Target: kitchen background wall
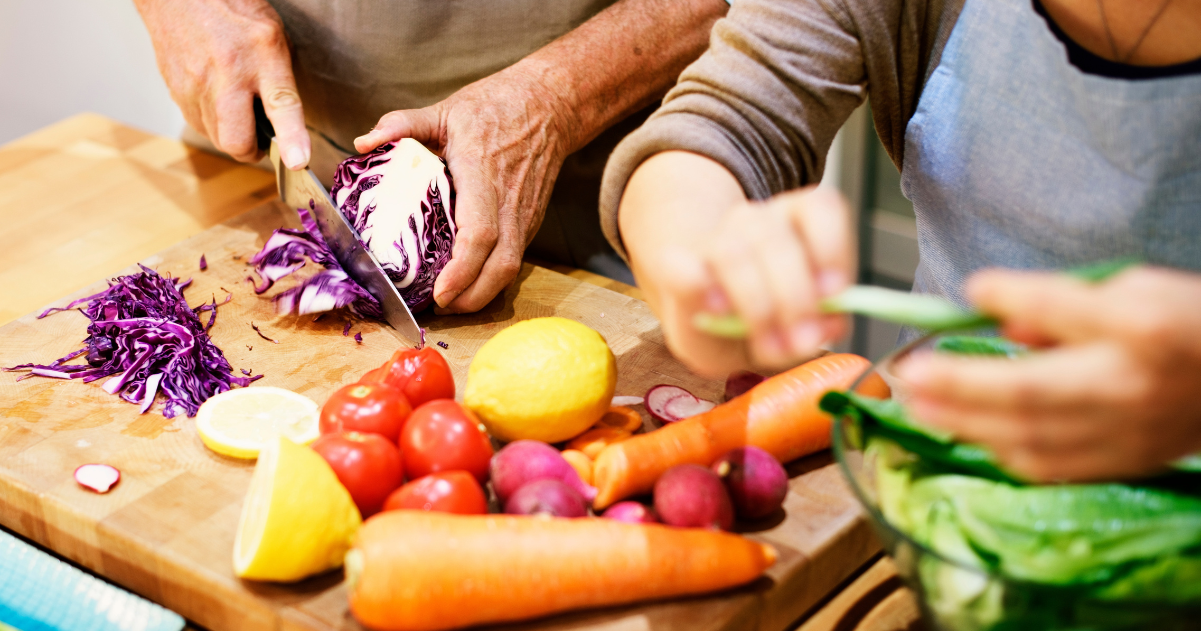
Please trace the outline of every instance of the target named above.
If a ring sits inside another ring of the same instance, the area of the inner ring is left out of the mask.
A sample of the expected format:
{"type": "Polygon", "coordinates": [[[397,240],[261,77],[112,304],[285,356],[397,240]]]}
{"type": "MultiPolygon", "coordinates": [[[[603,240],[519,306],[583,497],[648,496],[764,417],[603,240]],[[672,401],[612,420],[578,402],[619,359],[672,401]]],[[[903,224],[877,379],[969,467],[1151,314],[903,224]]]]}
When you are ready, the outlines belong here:
{"type": "MultiPolygon", "coordinates": [[[[157,70],[150,38],[130,0],[3,0],[0,4],[0,118],[0,145],[84,110],[95,112],[144,130],[169,137],[178,137],[184,123],[157,70]]],[[[917,262],[916,231],[911,204],[900,194],[899,175],[880,145],[865,109],[860,108],[841,131],[829,157],[824,183],[840,188],[860,214],[861,282],[908,289],[917,262]]],[[[876,359],[893,347],[898,332],[895,326],[858,320],[853,338],[842,346],[876,359]]]]}
{"type": "Polygon", "coordinates": [[[151,41],[131,0],[1,0],[0,5],[0,145],[81,111],[92,111],[154,133],[178,138],[184,122],[156,69],[151,41]]]}

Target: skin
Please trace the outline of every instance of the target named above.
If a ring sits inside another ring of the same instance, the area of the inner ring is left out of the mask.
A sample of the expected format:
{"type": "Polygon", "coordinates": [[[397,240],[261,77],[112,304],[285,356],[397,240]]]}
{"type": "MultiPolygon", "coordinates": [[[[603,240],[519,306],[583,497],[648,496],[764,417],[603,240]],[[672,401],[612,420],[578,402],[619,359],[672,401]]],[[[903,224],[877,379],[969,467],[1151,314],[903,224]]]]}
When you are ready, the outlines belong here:
{"type": "Polygon", "coordinates": [[[255,162],[263,156],[256,146],[252,105],[254,95],[261,95],[265,111],[275,129],[283,160],[289,168],[300,169],[307,165],[311,152],[310,140],[304,125],[303,110],[292,72],[290,52],[281,19],[265,0],[134,0],[151,36],[159,69],[173,98],[190,126],[208,138],[221,150],[242,162],[255,162]]]}
{"type": "MultiPolygon", "coordinates": [[[[456,183],[458,233],[451,259],[435,283],[434,296],[440,312],[473,312],[483,307],[517,278],[523,253],[541,223],[555,181],[564,159],[610,126],[663,96],[685,66],[706,49],[710,27],[729,7],[724,0],[620,0],[580,26],[503,71],[465,87],[447,99],[424,109],[394,111],[382,117],[375,129],[354,142],[361,153],[389,141],[412,136],[445,157],[456,183]]],[[[160,71],[189,124],[239,161],[256,161],[263,156],[255,147],[252,101],[259,94],[276,131],[284,162],[295,170],[307,165],[311,152],[301,104],[293,77],[287,39],[277,13],[263,0],[134,0],[153,40],[160,71]]]]}
{"type": "Polygon", "coordinates": [[[924,421],[946,429],[963,440],[988,444],[1013,471],[1039,481],[1104,479],[1137,476],[1163,469],[1163,463],[1201,450],[1201,400],[1197,396],[1201,373],[1201,275],[1157,268],[1137,268],[1096,286],[1062,275],[994,270],[975,274],[966,290],[977,307],[1005,321],[1004,333],[1013,339],[1047,348],[1021,360],[967,359],[926,353],[898,366],[897,376],[913,385],[912,410],[924,421]]]}
{"type": "MultiPolygon", "coordinates": [[[[1047,274],[985,272],[972,279],[967,292],[980,309],[1003,318],[1010,336],[1049,348],[1038,356],[1003,362],[981,358],[920,357],[900,369],[915,388],[917,417],[993,448],[1016,473],[1040,480],[1097,480],[1147,473],[1180,456],[1201,450],[1201,406],[1195,394],[1201,381],[1201,340],[1201,275],[1139,268],[1097,287],[1047,274]]],[[[669,348],[694,371],[715,378],[749,367],[782,368],[813,356],[819,342],[832,341],[845,332],[845,321],[817,314],[817,301],[845,287],[854,277],[855,245],[846,202],[836,193],[811,188],[781,193],[763,202],[748,202],[735,177],[722,165],[698,154],[674,151],[654,155],[634,171],[619,206],[618,223],[637,282],[660,319],[669,348]],[[740,314],[751,330],[746,342],[706,336],[691,324],[699,311],[740,314]]],[[[1174,64],[1201,57],[1201,0],[1173,0],[1139,47],[1133,46],[1159,6],[1156,2],[1104,0],[1119,55],[1113,56],[1094,0],[1043,0],[1049,12],[1074,39],[1101,56],[1115,60],[1135,49],[1129,63],[1148,65],[1174,64]]]]}
{"type": "Polygon", "coordinates": [[[837,192],[812,187],[778,195],[765,202],[748,202],[736,179],[722,165],[706,157],[680,150],[655,155],[637,168],[625,190],[619,212],[619,225],[637,283],[660,320],[669,349],[694,372],[715,378],[746,368],[782,368],[815,356],[822,341],[838,337],[845,332],[845,318],[817,315],[816,300],[843,289],[854,277],[855,253],[849,207],[837,192]],[[706,335],[694,327],[691,320],[698,311],[740,314],[751,329],[748,344],[706,335]]]}
{"type": "Polygon", "coordinates": [[[386,142],[412,136],[445,157],[456,182],[458,231],[452,257],[435,282],[434,295],[438,313],[474,312],[484,306],[517,277],[523,253],[541,223],[555,179],[566,156],[584,146],[605,129],[664,95],[684,67],[706,49],[710,27],[728,8],[724,0],[621,0],[575,29],[507,69],[463,88],[446,100],[424,109],[392,112],[382,117],[375,129],[355,141],[355,149],[364,153],[386,142]]]}

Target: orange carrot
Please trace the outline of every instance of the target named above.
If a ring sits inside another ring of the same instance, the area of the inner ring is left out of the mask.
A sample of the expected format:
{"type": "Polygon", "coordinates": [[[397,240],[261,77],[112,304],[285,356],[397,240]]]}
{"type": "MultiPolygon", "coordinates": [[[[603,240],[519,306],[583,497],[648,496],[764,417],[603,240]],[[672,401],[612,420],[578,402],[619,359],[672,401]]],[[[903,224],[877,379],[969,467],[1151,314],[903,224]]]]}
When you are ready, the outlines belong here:
{"type": "Polygon", "coordinates": [[[352,614],[366,627],[389,631],[435,631],[488,623],[524,620],[556,612],[715,591],[750,582],[761,575],[775,561],[776,553],[771,547],[733,534],[706,530],[630,524],[607,519],[560,519],[504,515],[471,516],[405,510],[380,513],[365,523],[346,562],[348,592],[352,614]]]}
{"type": "Polygon", "coordinates": [[[593,461],[589,456],[579,450],[571,449],[566,449],[561,452],[563,457],[576,471],[585,484],[591,485],[592,471],[593,461]]]}
{"type": "Polygon", "coordinates": [[[637,411],[625,406],[612,406],[600,420],[593,426],[594,428],[611,427],[622,429],[632,433],[637,431],[643,427],[643,421],[641,416],[637,411]]]}
{"type": "Polygon", "coordinates": [[[604,448],[611,444],[625,440],[633,436],[630,431],[613,427],[598,427],[589,430],[573,439],[566,445],[567,449],[580,451],[590,459],[595,459],[604,448]]]}
{"type": "MultiPolygon", "coordinates": [[[[601,509],[625,497],[650,491],[661,474],[675,465],[690,463],[708,466],[728,450],[747,445],[761,447],[783,463],[828,448],[831,437],[831,418],[818,408],[818,400],[827,390],[847,388],[871,363],[854,354],[832,354],[814,360],[763,381],[747,392],[704,413],[608,446],[596,457],[593,469],[593,484],[600,490],[593,507],[601,509]]],[[[887,397],[887,389],[882,380],[868,381],[865,393],[878,397],[881,387],[887,397]]]]}

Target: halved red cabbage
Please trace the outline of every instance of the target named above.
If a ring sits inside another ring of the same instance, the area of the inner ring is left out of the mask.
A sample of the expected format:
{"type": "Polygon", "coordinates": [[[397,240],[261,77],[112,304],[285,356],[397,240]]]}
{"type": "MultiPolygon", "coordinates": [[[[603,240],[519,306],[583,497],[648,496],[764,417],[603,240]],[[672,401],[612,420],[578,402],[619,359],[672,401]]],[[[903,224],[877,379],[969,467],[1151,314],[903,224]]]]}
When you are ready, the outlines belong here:
{"type": "Polygon", "coordinates": [[[39,318],[86,303],[80,311],[91,321],[84,347],[47,365],[24,364],[4,370],[30,369],[30,374],[65,379],[83,379],[86,383],[110,376],[103,389],[141,407],[143,414],[151,407],[159,391],[167,398],[163,408],[163,417],[172,418],[181,412],[191,417],[208,397],[236,386],[245,386],[262,377],[244,378],[232,376],[232,367],[206,333],[215,321],[218,304],[215,299],[194,309],[189,307],[181,292],[191,281],[162,276],[150,268],[140,266],[143,272],[111,279],[106,290],[74,301],[62,308],[46,309],[39,318]],[[87,364],[66,364],[80,355],[86,355],[87,364]],[[209,323],[202,324],[198,313],[210,311],[209,323]]]}
{"type": "Polygon", "coordinates": [[[438,274],[450,259],[456,233],[455,214],[455,191],[449,170],[444,161],[415,140],[408,138],[394,143],[387,143],[366,154],[351,157],[341,163],[335,173],[331,196],[335,204],[359,234],[364,244],[374,254],[412,311],[422,310],[432,302],[434,282],[438,274]]]}
{"type": "MultiPolygon", "coordinates": [[[[386,144],[368,153],[346,159],[337,168],[331,193],[334,203],[357,231],[364,244],[375,256],[412,311],[417,312],[431,305],[435,278],[450,259],[455,237],[455,192],[449,171],[444,161],[413,139],[406,139],[386,144]]],[[[262,282],[255,285],[256,294],[265,292],[278,280],[304,267],[306,258],[326,268],[274,298],[278,313],[311,314],[347,307],[358,316],[383,319],[382,309],[377,300],[345,274],[326,245],[311,216],[312,201],[309,209],[297,208],[304,230],[276,229],[261,251],[251,259],[262,282]]]]}

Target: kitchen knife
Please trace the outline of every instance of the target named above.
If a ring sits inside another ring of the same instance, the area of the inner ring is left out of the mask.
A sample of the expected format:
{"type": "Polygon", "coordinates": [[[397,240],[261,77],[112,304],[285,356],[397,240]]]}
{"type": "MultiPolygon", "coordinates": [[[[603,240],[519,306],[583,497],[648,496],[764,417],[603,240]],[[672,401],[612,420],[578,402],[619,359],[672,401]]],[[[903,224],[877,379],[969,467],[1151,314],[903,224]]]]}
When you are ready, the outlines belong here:
{"type": "Polygon", "coordinates": [[[395,286],[374,257],[362,244],[356,231],[337,209],[329,195],[310,168],[292,172],[282,161],[279,148],[274,136],[274,130],[263,109],[260,100],[254,101],[258,147],[268,152],[275,171],[280,199],[291,208],[309,208],[321,234],[339,264],[349,277],[365,289],[380,302],[386,320],[398,334],[416,347],[423,346],[421,329],[395,286]]]}

